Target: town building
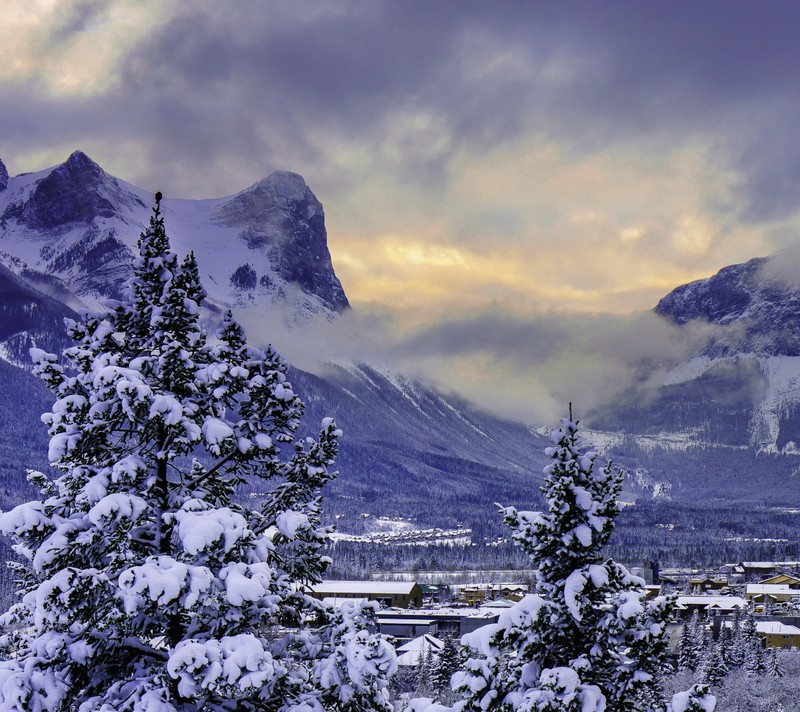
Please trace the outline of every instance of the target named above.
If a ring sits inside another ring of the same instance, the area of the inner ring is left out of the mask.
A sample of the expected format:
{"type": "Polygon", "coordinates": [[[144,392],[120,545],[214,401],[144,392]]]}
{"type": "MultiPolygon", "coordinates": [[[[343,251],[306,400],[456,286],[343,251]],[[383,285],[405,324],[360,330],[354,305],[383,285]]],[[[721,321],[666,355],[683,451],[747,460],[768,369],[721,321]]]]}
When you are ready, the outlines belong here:
{"type": "Polygon", "coordinates": [[[423,591],[416,582],[358,581],[324,581],[311,586],[311,595],[320,600],[328,599],[330,603],[335,603],[340,599],[364,599],[377,602],[385,607],[405,608],[421,608],[423,603],[423,591]]]}

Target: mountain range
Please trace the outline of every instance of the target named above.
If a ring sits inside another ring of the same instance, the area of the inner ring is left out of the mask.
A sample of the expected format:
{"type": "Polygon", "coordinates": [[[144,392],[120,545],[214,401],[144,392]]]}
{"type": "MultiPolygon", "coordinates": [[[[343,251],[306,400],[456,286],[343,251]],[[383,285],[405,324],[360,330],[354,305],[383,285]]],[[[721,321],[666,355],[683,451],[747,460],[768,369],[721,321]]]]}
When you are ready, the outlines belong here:
{"type": "MultiPolygon", "coordinates": [[[[62,321],[84,307],[94,309],[122,295],[130,278],[137,238],[150,217],[152,195],[112,176],[82,152],[74,152],[63,164],[38,172],[10,177],[0,162],[0,387],[4,394],[18,393],[16,398],[0,397],[0,508],[28,495],[24,482],[25,467],[45,467],[46,434],[38,419],[50,402],[48,394],[28,371],[28,350],[34,346],[57,352],[67,344],[62,321]]],[[[493,500],[518,498],[521,491],[536,496],[529,478],[531,453],[541,453],[542,439],[523,425],[488,415],[456,396],[442,394],[420,382],[371,364],[330,365],[322,377],[292,368],[292,380],[305,401],[310,424],[332,413],[346,433],[339,463],[341,474],[329,492],[330,510],[355,523],[363,513],[411,516],[423,521],[456,525],[473,502],[488,500],[487,516],[494,516],[493,500]]],[[[279,314],[287,329],[309,318],[333,320],[350,305],[334,270],[328,247],[323,208],[300,175],[279,170],[233,196],[207,200],[161,200],[172,248],[181,255],[193,250],[208,294],[206,318],[212,326],[224,307],[257,314],[279,314]]]]}
{"type": "MultiPolygon", "coordinates": [[[[659,302],[654,312],[681,327],[700,321],[709,325],[710,338],[697,353],[656,378],[648,368],[621,398],[586,415],[589,436],[598,449],[627,467],[626,500],[690,503],[745,501],[768,505],[798,505],[800,500],[787,486],[800,464],[800,290],[777,268],[782,260],[763,258],[725,268],[715,276],[676,288],[659,302]]],[[[292,379],[305,402],[311,423],[333,413],[345,433],[339,465],[341,476],[329,487],[326,510],[353,528],[364,515],[404,516],[426,525],[467,525],[479,532],[498,519],[492,503],[535,504],[544,461],[545,431],[494,416],[458,397],[444,394],[425,383],[369,363],[333,365],[316,375],[293,368],[292,379]]],[[[33,345],[58,352],[66,343],[62,319],[120,297],[130,276],[137,238],[149,217],[152,195],[111,175],[78,150],[62,164],[36,173],[11,176],[0,161],[0,434],[0,508],[30,495],[24,480],[25,467],[45,467],[46,434],[38,416],[50,405],[50,396],[27,370],[27,351],[33,345]]],[[[233,196],[204,200],[165,199],[162,204],[170,237],[177,253],[194,252],[209,296],[207,319],[212,323],[224,307],[278,315],[289,326],[317,317],[333,322],[350,307],[329,253],[323,207],[300,175],[279,170],[233,196]]]]}

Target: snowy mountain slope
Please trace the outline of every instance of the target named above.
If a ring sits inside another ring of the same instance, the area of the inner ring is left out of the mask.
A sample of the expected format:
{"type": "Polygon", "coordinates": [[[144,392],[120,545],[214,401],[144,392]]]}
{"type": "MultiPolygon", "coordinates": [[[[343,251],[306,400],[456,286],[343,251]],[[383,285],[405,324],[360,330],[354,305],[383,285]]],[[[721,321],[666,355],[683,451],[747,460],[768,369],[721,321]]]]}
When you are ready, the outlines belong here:
{"type": "Polygon", "coordinates": [[[535,434],[523,425],[481,412],[459,397],[442,394],[422,383],[363,365],[351,368],[333,368],[321,377],[293,370],[291,380],[303,396],[312,423],[333,412],[344,433],[339,461],[340,477],[331,484],[329,505],[339,512],[362,512],[392,516],[410,516],[420,523],[452,527],[471,518],[495,517],[494,502],[532,503],[538,500],[538,489],[546,459],[542,453],[549,440],[535,434]]]}
{"type": "MultiPolygon", "coordinates": [[[[530,432],[525,426],[480,412],[457,397],[444,395],[420,383],[399,377],[393,379],[364,365],[350,369],[332,368],[323,378],[291,367],[289,380],[306,405],[307,422],[312,430],[325,417],[333,415],[344,433],[337,465],[341,476],[326,488],[326,511],[345,518],[340,522],[348,532],[363,514],[411,517],[420,524],[456,526],[459,522],[496,518],[494,502],[534,504],[545,460],[542,452],[547,440],[530,432]]],[[[0,508],[17,503],[26,491],[25,472],[28,467],[46,467],[47,437],[38,416],[52,404],[52,395],[26,371],[0,361],[0,420],[0,508]],[[6,396],[13,393],[25,393],[19,402],[6,396]]]]}
{"type": "Polygon", "coordinates": [[[781,275],[785,255],[778,255],[724,268],[714,276],[675,288],[658,303],[655,312],[681,326],[699,322],[713,325],[707,345],[687,361],[676,366],[657,381],[651,378],[634,385],[618,402],[597,410],[591,417],[593,427],[602,432],[610,453],[630,455],[637,464],[648,458],[650,467],[664,468],[673,481],[686,480],[685,473],[669,473],[665,462],[676,462],[675,451],[691,452],[695,462],[706,461],[712,470],[719,463],[722,451],[729,465],[727,497],[744,497],[749,489],[754,493],[768,494],[774,490],[762,486],[778,472],[792,477],[800,465],[796,459],[800,448],[800,288],[781,275]]]}
{"type": "Polygon", "coordinates": [[[67,342],[63,329],[64,318],[75,316],[75,312],[61,301],[46,294],[45,290],[49,285],[45,275],[30,274],[28,281],[0,264],[0,358],[14,365],[25,365],[29,362],[28,351],[32,346],[51,350],[61,350],[67,342]],[[31,282],[42,285],[43,289],[36,289],[31,282]]]}
{"type": "Polygon", "coordinates": [[[763,451],[796,452],[800,436],[796,426],[794,412],[800,405],[800,287],[783,276],[781,266],[788,256],[784,253],[724,268],[714,276],[676,288],[658,303],[656,312],[678,324],[701,320],[720,327],[701,355],[667,376],[668,383],[684,377],[689,383],[724,367],[733,375],[728,391],[757,391],[749,415],[749,445],[763,451]],[[693,370],[696,378],[686,378],[693,370]]]}
{"type": "MultiPolygon", "coordinates": [[[[219,306],[246,305],[284,307],[291,319],[320,314],[330,318],[350,306],[330,260],[322,206],[299,175],[278,171],[234,196],[202,201],[165,199],[162,204],[176,252],[183,254],[194,250],[211,302],[219,306]]],[[[0,262],[24,278],[25,271],[35,271],[59,280],[68,291],[89,307],[97,307],[109,298],[118,298],[128,278],[138,236],[149,218],[152,195],[110,175],[83,153],[76,150],[63,164],[43,171],[0,180],[0,262]]],[[[0,176],[8,176],[4,166],[0,176]]]]}

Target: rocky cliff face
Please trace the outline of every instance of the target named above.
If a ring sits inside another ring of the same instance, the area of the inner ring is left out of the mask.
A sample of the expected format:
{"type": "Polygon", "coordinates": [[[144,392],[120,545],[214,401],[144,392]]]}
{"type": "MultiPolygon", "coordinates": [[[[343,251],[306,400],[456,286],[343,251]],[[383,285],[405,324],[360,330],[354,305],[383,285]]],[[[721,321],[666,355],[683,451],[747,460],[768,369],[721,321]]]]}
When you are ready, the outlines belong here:
{"type": "Polygon", "coordinates": [[[9,176],[6,167],[0,159],[0,193],[6,190],[8,184],[9,176]]]}
{"type": "MultiPolygon", "coordinates": [[[[279,170],[220,205],[211,218],[218,224],[239,229],[239,237],[250,250],[260,250],[266,252],[276,274],[287,282],[297,284],[305,291],[317,295],[332,309],[338,312],[350,306],[333,268],[330,253],[328,249],[323,207],[299,174],[279,170]]],[[[258,275],[251,266],[245,265],[234,278],[236,287],[253,289],[266,275],[258,275]]]]}

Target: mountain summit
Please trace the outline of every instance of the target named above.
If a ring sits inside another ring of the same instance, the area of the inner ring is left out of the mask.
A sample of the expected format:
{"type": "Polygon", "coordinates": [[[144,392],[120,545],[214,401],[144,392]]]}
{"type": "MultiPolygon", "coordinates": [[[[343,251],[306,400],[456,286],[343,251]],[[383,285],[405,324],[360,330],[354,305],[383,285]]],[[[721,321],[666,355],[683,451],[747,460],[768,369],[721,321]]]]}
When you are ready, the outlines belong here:
{"type": "Polygon", "coordinates": [[[118,212],[120,207],[132,203],[144,208],[146,204],[131,191],[126,189],[114,178],[106,173],[84,153],[75,150],[63,164],[58,165],[36,182],[32,189],[21,194],[18,199],[8,204],[0,217],[2,223],[14,222],[21,227],[40,232],[53,231],[63,232],[76,224],[89,225],[98,218],[112,219],[120,216],[118,212]]]}
{"type": "MultiPolygon", "coordinates": [[[[337,311],[347,308],[349,304],[341,285],[334,272],[328,247],[323,208],[300,174],[284,171],[277,171],[224,202],[211,216],[216,224],[240,229],[240,237],[251,250],[264,250],[269,254],[271,263],[279,276],[287,282],[299,285],[304,291],[318,295],[324,302],[337,311]]],[[[243,277],[244,286],[254,287],[255,273],[248,270],[243,277]]]]}
{"type": "MultiPolygon", "coordinates": [[[[322,206],[300,175],[279,171],[233,196],[209,200],[163,200],[162,207],[176,252],[183,254],[194,251],[213,306],[266,307],[282,310],[289,322],[319,314],[332,318],[350,305],[334,270],[328,246],[322,206]]],[[[96,307],[109,298],[118,298],[130,278],[135,243],[149,216],[152,195],[109,174],[82,151],[74,151],[64,163],[41,172],[10,177],[0,163],[0,262],[17,274],[45,273],[87,306],[96,307]]]]}

